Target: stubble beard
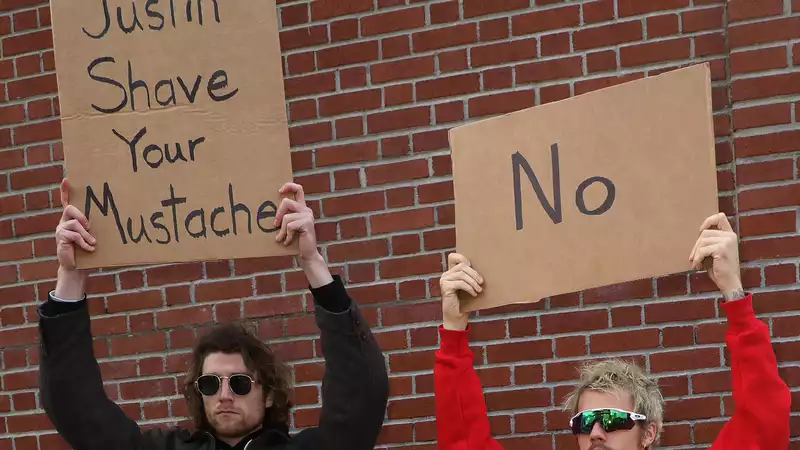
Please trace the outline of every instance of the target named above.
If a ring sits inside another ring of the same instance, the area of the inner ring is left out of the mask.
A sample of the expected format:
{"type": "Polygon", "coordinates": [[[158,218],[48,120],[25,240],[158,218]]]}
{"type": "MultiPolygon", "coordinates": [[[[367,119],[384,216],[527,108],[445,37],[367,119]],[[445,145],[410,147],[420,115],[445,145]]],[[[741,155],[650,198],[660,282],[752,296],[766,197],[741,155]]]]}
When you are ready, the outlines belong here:
{"type": "Polygon", "coordinates": [[[216,435],[222,437],[231,438],[244,437],[257,429],[260,424],[254,424],[250,425],[246,424],[241,416],[228,418],[227,420],[222,420],[218,417],[214,417],[209,421],[214,430],[216,435]]]}

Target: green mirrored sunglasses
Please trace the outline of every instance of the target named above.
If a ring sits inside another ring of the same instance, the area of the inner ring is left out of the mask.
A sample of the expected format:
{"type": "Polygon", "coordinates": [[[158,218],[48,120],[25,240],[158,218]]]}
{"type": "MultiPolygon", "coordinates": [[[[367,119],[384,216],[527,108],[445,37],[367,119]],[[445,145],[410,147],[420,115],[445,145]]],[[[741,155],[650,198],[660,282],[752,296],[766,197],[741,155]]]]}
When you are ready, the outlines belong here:
{"type": "Polygon", "coordinates": [[[637,421],[642,421],[646,420],[646,416],[636,413],[613,408],[600,408],[583,411],[577,414],[570,419],[570,424],[573,434],[589,434],[597,421],[606,432],[611,432],[621,430],[629,430],[633,428],[637,421]]]}

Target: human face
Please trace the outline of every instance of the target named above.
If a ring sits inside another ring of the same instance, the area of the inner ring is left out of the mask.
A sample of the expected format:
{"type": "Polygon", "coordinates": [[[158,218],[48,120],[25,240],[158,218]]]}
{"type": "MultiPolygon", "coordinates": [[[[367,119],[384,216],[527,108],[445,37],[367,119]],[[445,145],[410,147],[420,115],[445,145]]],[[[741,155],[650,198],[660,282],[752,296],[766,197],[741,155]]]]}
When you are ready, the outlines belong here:
{"type": "MultiPolygon", "coordinates": [[[[579,450],[643,450],[653,443],[655,437],[656,425],[651,424],[645,429],[641,423],[637,423],[631,430],[619,430],[611,432],[606,432],[599,423],[595,423],[590,433],[578,435],[579,450]]],[[[578,405],[578,412],[598,408],[614,408],[626,411],[634,411],[635,406],[631,395],[624,392],[610,393],[588,390],[581,395],[578,405]]]]}
{"type": "MultiPolygon", "coordinates": [[[[246,436],[261,426],[265,415],[265,407],[272,406],[269,398],[265,404],[263,388],[257,381],[252,384],[250,392],[243,396],[234,394],[230,387],[230,382],[229,378],[223,378],[219,390],[211,396],[202,395],[206,418],[215,431],[216,436],[221,440],[233,446],[246,436]]],[[[246,366],[241,354],[210,353],[204,360],[202,374],[214,374],[220,377],[229,377],[235,374],[246,374],[254,379],[254,375],[246,366]]]]}

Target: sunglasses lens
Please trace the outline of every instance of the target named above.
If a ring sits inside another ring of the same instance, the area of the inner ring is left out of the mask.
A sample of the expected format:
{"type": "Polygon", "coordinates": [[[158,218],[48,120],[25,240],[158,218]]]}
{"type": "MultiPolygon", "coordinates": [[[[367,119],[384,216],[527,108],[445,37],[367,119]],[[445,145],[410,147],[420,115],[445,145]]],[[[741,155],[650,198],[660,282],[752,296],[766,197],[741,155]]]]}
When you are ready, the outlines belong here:
{"type": "Polygon", "coordinates": [[[230,388],[234,394],[242,396],[246,395],[250,392],[251,388],[251,379],[245,375],[241,375],[237,374],[230,377],[230,388]]]}
{"type": "Polygon", "coordinates": [[[599,422],[604,431],[611,432],[621,430],[629,430],[634,427],[635,422],[628,413],[614,410],[599,410],[595,411],[586,411],[582,413],[573,421],[572,430],[574,434],[590,434],[595,422],[599,422]]]}
{"type": "Polygon", "coordinates": [[[213,375],[202,375],[197,380],[197,387],[201,394],[207,396],[211,396],[217,393],[219,389],[220,385],[220,379],[213,375]]]}

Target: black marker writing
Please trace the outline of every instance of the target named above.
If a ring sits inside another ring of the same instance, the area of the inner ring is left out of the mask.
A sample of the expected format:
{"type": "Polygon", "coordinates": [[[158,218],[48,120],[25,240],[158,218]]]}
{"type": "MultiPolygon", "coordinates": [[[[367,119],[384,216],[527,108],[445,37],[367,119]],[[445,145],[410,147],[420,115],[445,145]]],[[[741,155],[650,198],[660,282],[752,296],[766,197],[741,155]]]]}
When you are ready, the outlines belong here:
{"type": "MultiPolygon", "coordinates": [[[[119,5],[116,9],[116,25],[124,34],[130,34],[137,30],[145,31],[137,7],[137,1],[133,0],[129,10],[119,5]]],[[[150,30],[159,31],[165,27],[165,15],[166,11],[162,12],[166,7],[158,8],[159,0],[147,0],[145,7],[145,12],[148,19],[147,25],[150,30]]],[[[185,0],[185,14],[183,18],[187,24],[197,23],[204,26],[203,5],[203,0],[185,0]],[[194,18],[196,15],[196,23],[194,18]]],[[[104,19],[102,28],[96,33],[89,32],[85,26],[82,30],[84,34],[93,39],[100,39],[106,36],[112,27],[112,16],[107,0],[101,0],[101,8],[104,19]]],[[[173,28],[177,28],[177,22],[175,0],[164,0],[169,2],[169,17],[173,28]]],[[[214,20],[221,24],[218,0],[208,0],[213,7],[214,20]]]]}
{"type": "MultiPolygon", "coordinates": [[[[560,224],[563,219],[561,200],[560,168],[558,152],[558,144],[551,144],[551,156],[553,187],[553,205],[549,202],[535,173],[525,157],[519,151],[512,154],[513,185],[516,228],[519,232],[523,227],[523,214],[521,192],[521,175],[519,171],[523,170],[535,192],[540,203],[554,224],[560,224]]],[[[577,186],[575,196],[576,207],[582,214],[593,216],[605,213],[612,207],[616,197],[616,187],[610,179],[598,175],[585,180],[577,186]],[[584,197],[586,189],[594,183],[602,183],[606,188],[607,194],[604,202],[598,207],[592,210],[587,209],[584,197]]]]}

